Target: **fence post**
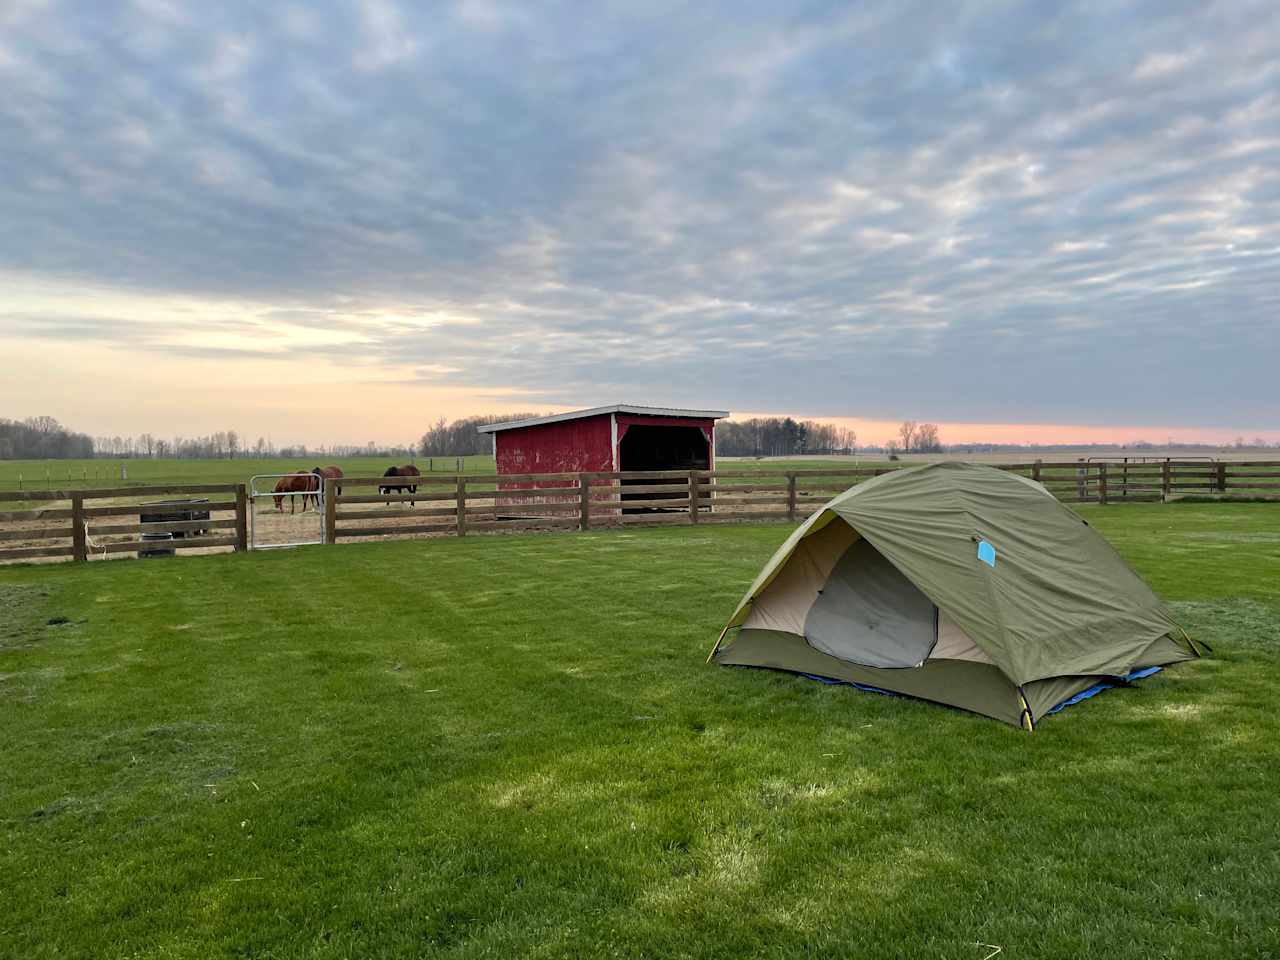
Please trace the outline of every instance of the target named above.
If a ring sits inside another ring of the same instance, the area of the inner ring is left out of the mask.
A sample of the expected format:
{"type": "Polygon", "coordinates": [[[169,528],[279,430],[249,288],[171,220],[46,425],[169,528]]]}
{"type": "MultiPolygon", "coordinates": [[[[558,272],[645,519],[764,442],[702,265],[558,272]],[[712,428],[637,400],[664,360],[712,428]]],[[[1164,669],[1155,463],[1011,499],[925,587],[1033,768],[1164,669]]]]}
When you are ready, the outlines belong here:
{"type": "Polygon", "coordinates": [[[1082,460],[1078,462],[1082,465],[1077,468],[1077,500],[1081,502],[1085,501],[1087,493],[1087,466],[1082,464],[1086,463],[1082,460]]]}
{"type": "Polygon", "coordinates": [[[796,518],[797,506],[797,477],[795,473],[787,473],[787,513],[789,522],[794,522],[796,518]]]}
{"type": "Polygon", "coordinates": [[[456,482],[456,535],[460,537],[465,536],[466,530],[466,481],[464,477],[459,475],[456,482]]]}
{"type": "Polygon", "coordinates": [[[1227,489],[1226,480],[1227,478],[1226,465],[1225,461],[1219,461],[1216,465],[1216,488],[1219,493],[1225,493],[1227,489]]]}
{"type": "Polygon", "coordinates": [[[689,492],[689,522],[692,524],[697,524],[699,520],[699,508],[698,504],[699,490],[699,484],[697,470],[689,472],[688,480],[689,492]]]}
{"type": "Polygon", "coordinates": [[[246,552],[248,548],[248,502],[246,485],[241,483],[236,485],[235,492],[235,512],[236,526],[235,530],[236,542],[235,549],[239,552],[246,552]]]}
{"type": "Polygon", "coordinates": [[[1171,462],[1167,459],[1163,462],[1162,469],[1162,500],[1167,501],[1171,493],[1171,462]]]}
{"type": "Polygon", "coordinates": [[[87,554],[84,506],[84,497],[80,494],[76,494],[71,497],[72,524],[73,560],[79,562],[87,561],[87,554]]]}
{"type": "Polygon", "coordinates": [[[335,544],[337,538],[336,517],[337,483],[324,480],[324,544],[335,544]]]}
{"type": "Polygon", "coordinates": [[[1108,493],[1107,486],[1107,464],[1103,462],[1098,464],[1098,501],[1100,505],[1106,505],[1108,493]]]}
{"type": "Polygon", "coordinates": [[[1032,466],[1032,480],[1036,482],[1041,482],[1041,460],[1037,459],[1032,466]]]}
{"type": "Polygon", "coordinates": [[[580,472],[579,477],[579,525],[580,531],[588,531],[590,523],[590,474],[580,472]]]}

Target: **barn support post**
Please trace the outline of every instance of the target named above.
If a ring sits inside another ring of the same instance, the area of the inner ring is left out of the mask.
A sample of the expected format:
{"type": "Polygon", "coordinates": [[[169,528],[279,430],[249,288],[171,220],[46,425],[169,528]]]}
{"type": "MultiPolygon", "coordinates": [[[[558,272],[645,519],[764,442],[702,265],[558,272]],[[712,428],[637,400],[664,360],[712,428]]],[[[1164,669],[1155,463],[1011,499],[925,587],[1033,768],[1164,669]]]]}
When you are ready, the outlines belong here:
{"type": "Polygon", "coordinates": [[[586,473],[579,473],[579,529],[584,532],[590,529],[590,487],[591,475],[586,473]]]}
{"type": "Polygon", "coordinates": [[[1106,505],[1108,496],[1107,483],[1108,478],[1107,473],[1107,465],[1104,461],[1098,464],[1098,500],[1100,505],[1106,505]]]}
{"type": "Polygon", "coordinates": [[[461,537],[466,535],[466,477],[459,475],[456,482],[456,536],[461,537]]]}
{"type": "Polygon", "coordinates": [[[336,515],[337,491],[337,484],[326,480],[324,484],[324,532],[323,543],[328,544],[334,544],[337,540],[336,515]]]}
{"type": "Polygon", "coordinates": [[[699,504],[698,500],[700,492],[698,472],[695,470],[689,472],[688,478],[689,498],[689,522],[696,525],[699,521],[699,504]]]}
{"type": "Polygon", "coordinates": [[[249,506],[246,486],[243,482],[235,486],[235,550],[239,552],[246,552],[248,548],[248,512],[249,506]]]}
{"type": "Polygon", "coordinates": [[[1171,463],[1167,458],[1162,465],[1162,499],[1167,501],[1171,493],[1171,463]]]}
{"type": "Polygon", "coordinates": [[[84,498],[82,494],[74,494],[71,499],[73,560],[77,562],[87,561],[87,538],[84,509],[84,498]]]}
{"type": "Polygon", "coordinates": [[[787,514],[788,522],[795,522],[797,510],[797,477],[795,473],[787,473],[787,514]]]}

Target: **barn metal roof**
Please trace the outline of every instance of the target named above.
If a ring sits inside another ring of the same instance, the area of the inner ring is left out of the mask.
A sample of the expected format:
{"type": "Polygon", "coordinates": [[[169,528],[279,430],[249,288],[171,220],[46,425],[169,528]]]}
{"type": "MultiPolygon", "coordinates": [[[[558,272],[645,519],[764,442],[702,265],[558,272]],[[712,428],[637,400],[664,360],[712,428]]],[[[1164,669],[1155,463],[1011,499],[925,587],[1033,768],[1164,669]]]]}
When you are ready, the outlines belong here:
{"type": "Polygon", "coordinates": [[[493,433],[507,430],[591,417],[604,414],[625,414],[670,417],[681,417],[693,419],[721,419],[730,416],[728,411],[697,410],[673,408],[666,408],[616,404],[535,418],[484,425],[477,428],[479,433],[493,433]]]}

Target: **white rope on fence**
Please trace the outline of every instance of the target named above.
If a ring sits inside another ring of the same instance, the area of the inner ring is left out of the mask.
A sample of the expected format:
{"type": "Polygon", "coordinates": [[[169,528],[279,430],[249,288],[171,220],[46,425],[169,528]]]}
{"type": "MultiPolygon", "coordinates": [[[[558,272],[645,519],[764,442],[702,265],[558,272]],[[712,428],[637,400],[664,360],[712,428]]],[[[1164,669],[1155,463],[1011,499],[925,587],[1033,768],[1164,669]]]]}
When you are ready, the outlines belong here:
{"type": "Polygon", "coordinates": [[[87,552],[88,548],[97,549],[101,551],[101,555],[104,560],[108,554],[106,542],[96,544],[90,535],[89,528],[89,523],[86,519],[83,523],[85,540],[87,552]]]}

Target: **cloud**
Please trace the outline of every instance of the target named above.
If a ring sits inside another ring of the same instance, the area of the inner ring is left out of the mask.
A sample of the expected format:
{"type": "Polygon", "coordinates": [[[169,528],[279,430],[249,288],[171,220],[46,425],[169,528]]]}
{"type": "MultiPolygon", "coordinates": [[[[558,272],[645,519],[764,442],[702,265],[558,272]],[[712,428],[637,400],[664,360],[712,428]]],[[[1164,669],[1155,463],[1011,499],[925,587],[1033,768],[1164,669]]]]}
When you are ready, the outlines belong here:
{"type": "Polygon", "coordinates": [[[629,399],[839,415],[1107,423],[1117,415],[1152,424],[1259,424],[1273,408],[1270,367],[1280,346],[1280,9],[1274,4],[1135,4],[1100,12],[1091,5],[876,3],[744,8],[740,5],[551,7],[535,18],[516,5],[469,1],[447,9],[385,0],[310,5],[38,4],[6,4],[0,51],[0,210],[0,272],[45,283],[44,297],[0,317],[0,335],[104,342],[173,355],[318,357],[351,367],[413,369],[423,381],[522,397],[535,406],[629,399]],[[127,319],[181,300],[186,311],[169,331],[127,319]],[[127,290],[132,314],[93,304],[86,290],[127,290]]]}

